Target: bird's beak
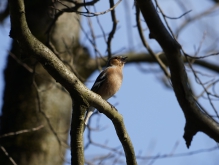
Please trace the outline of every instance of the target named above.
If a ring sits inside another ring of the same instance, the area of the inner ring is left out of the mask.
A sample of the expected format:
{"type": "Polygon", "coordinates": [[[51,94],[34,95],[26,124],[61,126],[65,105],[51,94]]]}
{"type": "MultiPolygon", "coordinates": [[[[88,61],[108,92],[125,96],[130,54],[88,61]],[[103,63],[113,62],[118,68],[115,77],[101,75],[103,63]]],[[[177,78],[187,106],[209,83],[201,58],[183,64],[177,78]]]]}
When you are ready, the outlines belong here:
{"type": "Polygon", "coordinates": [[[126,59],[129,57],[126,56],[124,57],[122,57],[121,60],[123,63],[126,63],[126,59]]]}

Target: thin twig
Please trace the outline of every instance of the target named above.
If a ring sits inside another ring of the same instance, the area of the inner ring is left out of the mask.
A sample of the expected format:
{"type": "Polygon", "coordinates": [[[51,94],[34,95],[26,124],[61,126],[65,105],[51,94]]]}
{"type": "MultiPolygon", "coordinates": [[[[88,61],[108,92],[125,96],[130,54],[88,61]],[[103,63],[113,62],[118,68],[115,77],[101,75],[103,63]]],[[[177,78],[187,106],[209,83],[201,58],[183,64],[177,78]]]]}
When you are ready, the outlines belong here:
{"type": "Polygon", "coordinates": [[[79,20],[78,20],[80,27],[82,31],[85,35],[85,36],[94,48],[95,50],[99,55],[99,56],[103,58],[103,56],[99,50],[97,48],[93,42],[92,39],[90,39],[88,34],[87,33],[84,29],[82,25],[80,24],[79,20]]]}
{"type": "MultiPolygon", "coordinates": [[[[59,11],[64,13],[65,12],[74,12],[80,15],[82,15],[88,17],[92,17],[105,14],[115,9],[122,0],[119,0],[114,6],[104,11],[100,12],[91,12],[87,9],[86,5],[87,7],[89,2],[87,3],[79,3],[75,6],[70,8],[71,7],[64,8],[66,9],[59,10],[59,11]],[[86,12],[84,12],[78,11],[79,8],[83,6],[85,6],[86,12]]],[[[99,1],[95,1],[95,3],[92,3],[88,5],[93,5],[97,2],[99,1]]],[[[59,14],[58,12],[57,14],[59,14]]]]}
{"type": "Polygon", "coordinates": [[[183,153],[173,154],[166,154],[162,155],[158,154],[157,156],[148,156],[144,157],[140,156],[136,156],[137,159],[144,159],[142,160],[149,159],[156,159],[171,158],[178,157],[189,156],[201,153],[214,151],[217,150],[218,150],[218,146],[217,146],[210,148],[206,149],[202,149],[190,152],[183,153]]]}
{"type": "MultiPolygon", "coordinates": [[[[100,28],[105,42],[107,43],[106,36],[106,34],[104,30],[102,25],[101,24],[98,16],[95,17],[100,28]]],[[[96,13],[96,7],[94,5],[94,10],[96,13]]]]}
{"type": "Polygon", "coordinates": [[[160,67],[168,78],[170,78],[170,75],[166,68],[165,64],[162,61],[159,57],[159,56],[156,55],[150,47],[145,38],[144,39],[143,31],[141,26],[140,15],[140,11],[137,5],[136,8],[136,20],[139,34],[143,44],[150,54],[151,55],[152,55],[159,65],[160,67]]]}
{"type": "Polygon", "coordinates": [[[190,23],[196,20],[200,20],[199,19],[212,13],[219,7],[219,4],[217,4],[209,8],[203,12],[200,13],[188,19],[180,25],[178,29],[176,31],[176,35],[177,37],[182,29],[183,29],[190,23]]]}
{"type": "Polygon", "coordinates": [[[188,62],[189,65],[192,70],[194,75],[197,82],[198,83],[201,85],[207,95],[209,102],[213,109],[217,117],[219,118],[219,115],[209,95],[209,94],[208,90],[206,88],[196,73],[193,68],[191,64],[191,63],[188,62]]]}
{"type": "MultiPolygon", "coordinates": [[[[116,17],[115,10],[111,10],[111,17],[113,24],[112,29],[108,37],[107,44],[108,59],[109,57],[110,59],[112,55],[111,48],[111,42],[114,35],[116,31],[117,23],[116,17]]],[[[110,9],[111,8],[116,5],[114,5],[114,0],[109,0],[110,5],[110,9]]]]}
{"type": "Polygon", "coordinates": [[[188,57],[192,59],[196,59],[197,60],[209,57],[214,56],[215,56],[219,55],[219,52],[214,53],[202,56],[195,57],[195,56],[188,55],[188,54],[184,52],[184,54],[188,57]]]}
{"type": "Polygon", "coordinates": [[[178,19],[184,16],[192,11],[193,10],[190,10],[177,17],[173,17],[167,16],[165,13],[164,15],[166,18],[171,19],[178,19]]]}
{"type": "Polygon", "coordinates": [[[33,73],[33,69],[27,65],[27,64],[23,62],[15,56],[12,52],[8,52],[11,57],[19,64],[25,68],[25,69],[31,73],[33,73]]]}
{"type": "Polygon", "coordinates": [[[96,12],[96,13],[88,11],[87,12],[83,12],[75,11],[77,13],[84,16],[88,17],[92,17],[105,14],[115,9],[122,0],[119,0],[115,5],[108,9],[104,11],[100,12],[96,12]]]}
{"type": "Polygon", "coordinates": [[[172,36],[179,45],[178,41],[177,41],[175,36],[171,28],[168,23],[167,18],[166,20],[166,16],[159,5],[157,1],[158,0],[155,0],[156,6],[159,10],[161,14],[162,15],[166,25],[172,36]]]}
{"type": "Polygon", "coordinates": [[[4,147],[0,145],[1,150],[4,152],[5,156],[7,156],[13,165],[17,165],[17,164],[13,159],[8,153],[4,147]]]}
{"type": "Polygon", "coordinates": [[[25,133],[32,132],[36,131],[44,127],[44,125],[40,125],[40,126],[34,128],[21,130],[20,131],[12,132],[1,135],[0,134],[0,138],[8,137],[9,136],[13,136],[25,133]]]}

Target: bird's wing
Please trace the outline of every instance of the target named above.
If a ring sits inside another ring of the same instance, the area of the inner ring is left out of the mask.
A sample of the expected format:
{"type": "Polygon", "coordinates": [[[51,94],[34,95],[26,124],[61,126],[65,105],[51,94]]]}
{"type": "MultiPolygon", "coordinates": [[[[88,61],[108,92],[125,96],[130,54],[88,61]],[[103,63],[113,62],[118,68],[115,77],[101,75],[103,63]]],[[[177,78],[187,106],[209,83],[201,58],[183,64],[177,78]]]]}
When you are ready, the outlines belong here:
{"type": "Polygon", "coordinates": [[[107,68],[101,72],[97,78],[94,84],[91,89],[92,91],[96,92],[102,84],[106,79],[106,70],[109,68],[107,68]]]}
{"type": "MultiPolygon", "coordinates": [[[[97,78],[94,84],[91,89],[93,92],[97,92],[99,88],[106,79],[106,70],[109,68],[107,68],[101,72],[97,78]]],[[[95,109],[94,107],[90,107],[87,112],[85,118],[85,124],[84,131],[88,123],[89,119],[93,113],[95,109]]]]}

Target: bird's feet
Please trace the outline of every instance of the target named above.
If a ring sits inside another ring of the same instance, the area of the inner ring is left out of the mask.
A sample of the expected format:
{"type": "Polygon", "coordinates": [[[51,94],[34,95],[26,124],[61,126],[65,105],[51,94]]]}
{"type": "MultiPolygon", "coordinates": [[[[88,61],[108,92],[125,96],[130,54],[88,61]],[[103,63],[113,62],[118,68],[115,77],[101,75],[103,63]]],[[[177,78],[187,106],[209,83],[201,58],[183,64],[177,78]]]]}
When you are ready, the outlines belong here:
{"type": "Polygon", "coordinates": [[[112,104],[107,101],[107,103],[112,107],[110,108],[114,108],[118,113],[118,111],[112,104]]]}

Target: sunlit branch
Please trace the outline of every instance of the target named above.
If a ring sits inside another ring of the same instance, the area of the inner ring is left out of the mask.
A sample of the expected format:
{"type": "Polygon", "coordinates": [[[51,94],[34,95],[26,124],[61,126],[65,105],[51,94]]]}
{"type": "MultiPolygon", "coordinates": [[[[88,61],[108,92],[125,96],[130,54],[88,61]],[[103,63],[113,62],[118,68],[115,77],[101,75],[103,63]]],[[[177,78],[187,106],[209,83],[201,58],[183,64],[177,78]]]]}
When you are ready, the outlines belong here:
{"type": "MultiPolygon", "coordinates": [[[[70,94],[73,100],[83,104],[80,105],[74,104],[79,107],[84,105],[87,106],[88,104],[96,108],[101,112],[105,114],[112,122],[115,128],[117,135],[119,139],[122,144],[126,157],[126,161],[128,165],[137,165],[134,149],[130,137],[129,137],[124,124],[122,116],[111,106],[104,100],[99,96],[88,89],[83,85],[75,75],[75,74],[70,71],[53,52],[35,38],[31,33],[27,25],[25,14],[24,5],[23,0],[19,0],[15,1],[11,0],[9,2],[10,6],[11,20],[11,31],[10,36],[14,39],[16,39],[19,43],[20,48],[29,55],[30,54],[34,56],[43,66],[54,79],[65,87],[65,88],[70,94]]],[[[80,147],[80,158],[82,153],[83,155],[83,150],[80,145],[77,146],[80,147]]],[[[81,160],[75,163],[78,164],[82,164],[83,160],[79,159],[81,160]]],[[[74,128],[74,130],[79,128],[74,128]]],[[[79,129],[84,129],[80,127],[79,129]]]]}

